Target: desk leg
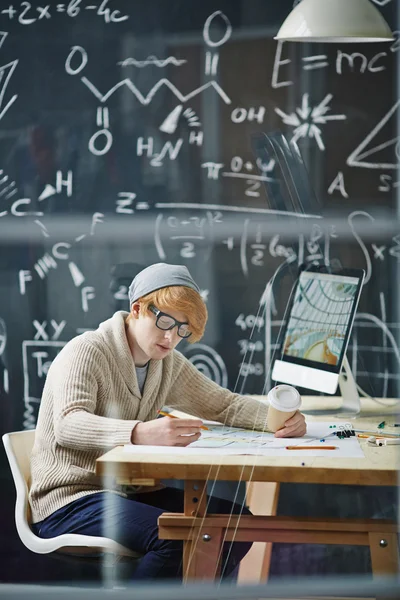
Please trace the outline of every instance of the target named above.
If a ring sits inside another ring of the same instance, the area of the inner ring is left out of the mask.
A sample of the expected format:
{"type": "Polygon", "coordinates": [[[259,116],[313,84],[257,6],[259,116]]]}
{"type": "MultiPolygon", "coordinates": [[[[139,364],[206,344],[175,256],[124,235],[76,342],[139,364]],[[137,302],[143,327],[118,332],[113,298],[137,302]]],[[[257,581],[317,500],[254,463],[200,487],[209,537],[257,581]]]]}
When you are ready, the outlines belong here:
{"type": "Polygon", "coordinates": [[[398,536],[394,533],[390,534],[386,533],[381,534],[377,533],[369,533],[369,537],[372,568],[373,576],[398,575],[400,566],[398,544],[398,536]]]}
{"type": "MultiPolygon", "coordinates": [[[[189,580],[213,580],[220,575],[220,551],[222,543],[223,533],[222,528],[210,527],[204,525],[192,528],[192,539],[183,541],[183,576],[185,583],[189,580]]],[[[207,496],[206,487],[206,482],[202,481],[186,481],[184,493],[184,512],[185,516],[193,516],[204,517],[206,514],[207,496]]]]}
{"type": "MultiPolygon", "coordinates": [[[[238,580],[239,584],[251,582],[253,583],[260,582],[265,583],[268,579],[272,550],[272,542],[254,542],[250,550],[240,563],[238,580]]],[[[251,482],[247,484],[246,495],[246,503],[253,515],[276,515],[279,496],[280,484],[273,482],[251,482]]]]}

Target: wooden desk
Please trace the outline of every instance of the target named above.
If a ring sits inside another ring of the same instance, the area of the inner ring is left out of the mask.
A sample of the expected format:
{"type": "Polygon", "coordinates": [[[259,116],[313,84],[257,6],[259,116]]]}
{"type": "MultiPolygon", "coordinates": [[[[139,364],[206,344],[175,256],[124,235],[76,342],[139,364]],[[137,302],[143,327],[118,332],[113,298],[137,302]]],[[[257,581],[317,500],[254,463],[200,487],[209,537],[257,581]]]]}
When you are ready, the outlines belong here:
{"type": "MultiPolygon", "coordinates": [[[[177,479],[185,481],[184,513],[164,513],[159,519],[159,534],[162,539],[183,539],[184,549],[183,560],[185,579],[212,579],[219,576],[218,558],[222,541],[240,541],[366,545],[370,546],[373,574],[398,574],[399,562],[396,524],[387,520],[367,519],[328,519],[294,518],[255,515],[238,517],[206,514],[206,484],[208,480],[243,481],[248,483],[267,482],[317,483],[374,486],[396,486],[400,453],[397,446],[375,447],[366,444],[366,440],[361,440],[365,454],[365,459],[337,459],[330,457],[310,457],[218,456],[169,455],[167,446],[163,455],[134,454],[124,453],[122,447],[115,448],[98,459],[96,470],[98,475],[115,478],[119,483],[152,485],[158,479],[177,479]]],[[[356,429],[376,430],[377,425],[390,410],[367,402],[363,404],[366,414],[352,421],[356,429]],[[367,416],[378,409],[380,416],[367,416]]],[[[308,418],[324,421],[333,419],[339,423],[347,422],[342,419],[324,416],[308,418]]],[[[304,407],[312,409],[316,398],[304,398],[304,407]]],[[[326,404],[334,405],[335,399],[327,398],[326,404]]],[[[385,417],[388,423],[397,419],[393,417],[385,417]]]]}
{"type": "MultiPolygon", "coordinates": [[[[247,555],[241,562],[239,574],[239,582],[244,583],[256,581],[261,581],[265,582],[268,578],[272,551],[272,543],[255,542],[247,555]]],[[[276,515],[279,498],[280,483],[274,482],[263,483],[259,482],[251,482],[247,484],[247,493],[246,498],[247,504],[254,515],[276,515]]],[[[389,423],[395,421],[400,423],[400,417],[392,414],[395,410],[400,414],[400,405],[395,408],[391,405],[396,401],[378,399],[389,406],[383,406],[369,399],[362,399],[362,412],[360,418],[350,420],[355,429],[371,427],[376,430],[376,425],[384,419],[389,423]]],[[[340,397],[328,397],[320,398],[303,396],[303,410],[321,408],[322,404],[328,409],[335,409],[339,407],[342,401],[340,397]]],[[[326,416],[314,417],[316,421],[332,420],[339,425],[347,422],[341,418],[326,416]]],[[[396,459],[396,447],[395,445],[390,453],[390,460],[396,459]]],[[[383,431],[400,433],[399,429],[387,428],[383,431]]],[[[400,456],[400,448],[398,448],[397,455],[400,456]]],[[[363,448],[366,442],[363,439],[363,448]]],[[[367,452],[371,449],[368,447],[367,452]]]]}

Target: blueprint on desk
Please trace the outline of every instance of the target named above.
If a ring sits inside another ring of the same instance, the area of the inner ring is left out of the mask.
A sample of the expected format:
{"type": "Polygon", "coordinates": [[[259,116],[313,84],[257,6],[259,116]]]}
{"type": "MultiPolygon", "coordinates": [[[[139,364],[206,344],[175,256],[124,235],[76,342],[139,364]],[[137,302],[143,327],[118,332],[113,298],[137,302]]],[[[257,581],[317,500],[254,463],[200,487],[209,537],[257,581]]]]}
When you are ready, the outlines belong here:
{"type": "Polygon", "coordinates": [[[273,433],[251,430],[220,425],[209,425],[207,431],[203,431],[200,439],[185,447],[149,446],[126,445],[124,449],[128,452],[138,453],[143,452],[154,454],[183,454],[188,453],[205,456],[210,455],[215,455],[215,450],[218,450],[217,456],[226,455],[291,456],[350,458],[364,458],[364,454],[357,437],[351,437],[340,440],[334,433],[333,423],[328,422],[307,422],[307,434],[300,438],[275,438],[273,433]],[[318,446],[318,449],[306,450],[287,450],[288,445],[293,446],[318,446]],[[335,446],[335,450],[324,450],[322,446],[335,446]]]}

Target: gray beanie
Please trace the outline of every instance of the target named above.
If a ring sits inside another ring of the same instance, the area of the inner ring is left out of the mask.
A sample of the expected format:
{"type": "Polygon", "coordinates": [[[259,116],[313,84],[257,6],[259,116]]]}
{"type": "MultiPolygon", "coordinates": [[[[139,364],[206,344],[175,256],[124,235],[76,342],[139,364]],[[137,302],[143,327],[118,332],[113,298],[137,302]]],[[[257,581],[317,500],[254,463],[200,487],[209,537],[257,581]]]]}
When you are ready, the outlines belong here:
{"type": "Polygon", "coordinates": [[[140,271],[133,280],[129,288],[129,298],[130,306],[136,301],[142,297],[154,291],[165,287],[174,286],[186,286],[200,293],[200,289],[191,276],[188,269],[184,266],[180,265],[172,265],[164,263],[156,263],[140,271]]]}

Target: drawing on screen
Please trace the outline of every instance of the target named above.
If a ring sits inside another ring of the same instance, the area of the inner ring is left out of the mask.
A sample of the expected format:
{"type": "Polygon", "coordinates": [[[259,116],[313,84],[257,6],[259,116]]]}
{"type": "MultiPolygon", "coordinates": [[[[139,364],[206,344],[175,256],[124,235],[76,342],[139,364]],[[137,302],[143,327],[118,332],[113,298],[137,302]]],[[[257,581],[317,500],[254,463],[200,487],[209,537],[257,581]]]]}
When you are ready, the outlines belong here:
{"type": "Polygon", "coordinates": [[[343,120],[347,118],[344,114],[328,115],[326,113],[331,110],[329,104],[333,97],[332,93],[327,95],[316,107],[312,108],[309,102],[309,93],[304,93],[302,100],[302,106],[294,112],[288,114],[276,107],[275,112],[281,117],[284,123],[294,127],[294,134],[292,138],[292,142],[296,142],[301,138],[314,138],[316,141],[321,151],[325,150],[325,146],[322,137],[322,133],[321,128],[317,125],[322,125],[332,120],[343,120]]]}
{"type": "Polygon", "coordinates": [[[286,355],[336,366],[340,359],[346,333],[354,304],[354,299],[357,289],[357,283],[343,281],[339,283],[335,281],[310,278],[303,281],[301,276],[291,312],[282,352],[286,355]]]}
{"type": "Polygon", "coordinates": [[[350,155],[346,161],[348,166],[355,167],[359,167],[373,169],[397,169],[398,167],[400,153],[399,136],[393,137],[393,132],[397,132],[397,127],[398,109],[400,105],[400,99],[394,105],[376,125],[359,145],[350,155]],[[386,136],[391,138],[389,140],[367,149],[373,139],[378,136],[385,126],[392,118],[394,116],[392,127],[386,136]],[[389,148],[391,149],[391,156],[388,162],[388,157],[382,158],[381,152],[389,148]],[[364,160],[369,156],[369,160],[364,160]]]}
{"type": "Polygon", "coordinates": [[[226,366],[222,358],[214,349],[207,345],[199,343],[195,343],[187,347],[184,353],[185,357],[202,373],[207,377],[222,387],[227,387],[228,383],[228,379],[226,366]]]}

